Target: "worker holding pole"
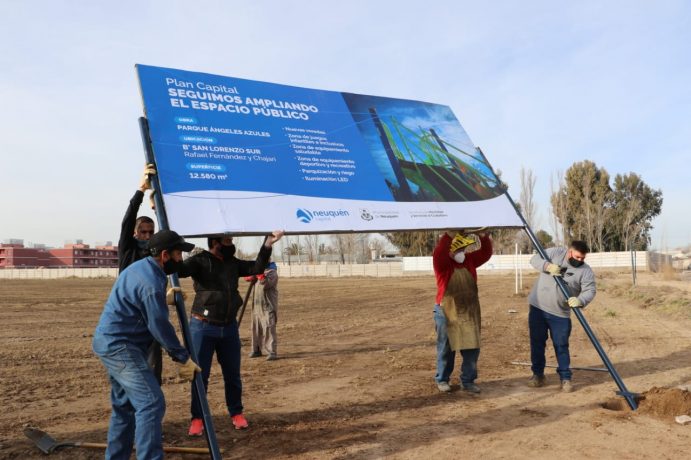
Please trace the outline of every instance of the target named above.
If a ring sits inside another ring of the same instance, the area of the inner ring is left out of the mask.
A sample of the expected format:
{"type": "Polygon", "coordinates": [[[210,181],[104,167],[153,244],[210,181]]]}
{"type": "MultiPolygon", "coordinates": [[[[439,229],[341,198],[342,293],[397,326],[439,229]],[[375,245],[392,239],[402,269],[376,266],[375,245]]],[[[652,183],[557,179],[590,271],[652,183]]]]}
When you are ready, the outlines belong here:
{"type": "Polygon", "coordinates": [[[188,252],[194,247],[172,230],[161,230],[150,238],[148,246],[151,256],[133,263],[121,273],[114,285],[105,306],[94,334],[92,348],[107,370],[111,386],[112,412],[108,434],[108,446],[106,450],[106,459],[129,459],[135,442],[138,459],[163,459],[162,432],[162,422],[165,411],[165,399],[159,384],[146,360],[147,350],[154,340],[161,344],[177,364],[180,377],[186,380],[193,380],[195,372],[201,371],[180,342],[170,321],[166,297],[167,276],[177,272],[182,264],[182,251],[188,252]]]}
{"type": "MultiPolygon", "coordinates": [[[[155,223],[149,216],[137,216],[146,191],[151,189],[151,176],[156,174],[156,170],[153,164],[146,164],[143,173],[140,184],[130,201],[122,222],[118,245],[118,265],[120,273],[131,264],[148,256],[148,241],[155,232],[155,223]]],[[[161,346],[155,339],[147,352],[147,359],[160,385],[162,382],[162,351],[161,346]]]]}
{"type": "Polygon", "coordinates": [[[584,262],[590,247],[583,241],[574,240],[568,248],[550,248],[545,251],[549,259],[545,260],[537,253],[531,258],[530,263],[540,274],[529,296],[529,322],[532,370],[533,374],[528,383],[530,387],[542,387],[545,383],[545,350],[548,332],[554,347],[558,365],[557,372],[561,382],[561,391],[566,392],[573,391],[569,349],[569,339],[571,331],[571,321],[570,317],[572,308],[583,308],[593,300],[596,294],[595,276],[590,266],[584,262]],[[571,296],[566,299],[552,277],[562,277],[571,296]]]}

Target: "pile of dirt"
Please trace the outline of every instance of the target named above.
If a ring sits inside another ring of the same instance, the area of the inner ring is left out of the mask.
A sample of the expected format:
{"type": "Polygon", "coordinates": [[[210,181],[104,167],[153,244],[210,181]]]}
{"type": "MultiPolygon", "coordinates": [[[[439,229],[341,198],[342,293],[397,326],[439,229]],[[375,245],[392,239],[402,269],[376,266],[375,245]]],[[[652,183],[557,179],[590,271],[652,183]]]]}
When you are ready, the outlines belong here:
{"type": "MultiPolygon", "coordinates": [[[[680,415],[691,415],[691,392],[678,388],[668,388],[654,387],[640,395],[638,399],[638,409],[636,413],[663,419],[668,420],[680,415]]],[[[623,411],[630,412],[630,408],[623,398],[613,398],[600,405],[602,408],[614,411],[623,411]]]]}
{"type": "Polygon", "coordinates": [[[640,400],[639,409],[640,413],[666,419],[680,415],[691,415],[691,392],[677,388],[662,388],[654,387],[643,394],[644,399],[640,400]]]}

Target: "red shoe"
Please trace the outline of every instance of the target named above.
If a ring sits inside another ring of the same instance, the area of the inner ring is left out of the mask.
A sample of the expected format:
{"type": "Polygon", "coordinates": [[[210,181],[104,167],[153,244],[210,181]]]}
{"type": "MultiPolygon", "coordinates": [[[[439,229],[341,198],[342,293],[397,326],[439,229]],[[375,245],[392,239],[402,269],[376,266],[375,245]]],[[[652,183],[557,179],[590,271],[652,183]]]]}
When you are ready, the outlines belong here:
{"type": "Polygon", "coordinates": [[[236,414],[238,415],[231,416],[232,423],[234,426],[236,430],[243,430],[248,428],[248,423],[246,419],[243,414],[236,414]]]}
{"type": "Polygon", "coordinates": [[[203,419],[199,418],[193,418],[188,433],[189,436],[199,437],[203,435],[204,431],[203,419]]]}

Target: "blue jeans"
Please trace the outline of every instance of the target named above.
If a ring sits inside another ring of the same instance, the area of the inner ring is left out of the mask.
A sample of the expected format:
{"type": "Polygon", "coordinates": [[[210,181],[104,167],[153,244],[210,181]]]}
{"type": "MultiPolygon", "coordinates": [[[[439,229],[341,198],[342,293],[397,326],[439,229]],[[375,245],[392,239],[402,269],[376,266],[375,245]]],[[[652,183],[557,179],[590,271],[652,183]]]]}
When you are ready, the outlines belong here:
{"type": "Polygon", "coordinates": [[[165,412],[165,400],[160,386],[152,370],[147,363],[146,351],[134,345],[124,345],[114,350],[103,350],[96,339],[94,346],[94,350],[108,371],[111,388],[112,411],[108,433],[108,445],[105,455],[105,459],[120,460],[129,460],[135,442],[137,459],[163,459],[162,438],[162,422],[165,412]]]}
{"type": "Polygon", "coordinates": [[[529,323],[531,350],[531,356],[532,370],[533,374],[541,376],[544,375],[545,363],[545,349],[549,331],[555,351],[558,366],[557,371],[561,380],[571,380],[572,374],[570,368],[569,339],[571,331],[571,322],[570,318],[562,318],[546,312],[531,305],[529,313],[529,323]]]}
{"type": "MultiPolygon", "coordinates": [[[[202,377],[205,389],[208,389],[208,383],[213,356],[215,352],[222,371],[224,382],[226,405],[231,416],[243,413],[242,398],[242,384],[240,372],[241,358],[241,344],[236,320],[226,326],[216,326],[192,317],[190,321],[190,329],[194,348],[197,354],[197,362],[202,370],[202,377]]],[[[202,418],[203,414],[196,396],[192,394],[191,412],[193,418],[202,418]]]]}
{"type": "MultiPolygon", "coordinates": [[[[455,355],[455,351],[451,350],[448,339],[447,328],[447,321],[443,311],[439,305],[435,305],[434,310],[434,317],[437,336],[437,369],[435,379],[437,383],[444,382],[448,383],[454,368],[455,355]]],[[[473,383],[477,377],[477,363],[481,349],[477,349],[472,349],[460,350],[462,357],[461,373],[460,378],[462,385],[466,386],[473,383]]]]}

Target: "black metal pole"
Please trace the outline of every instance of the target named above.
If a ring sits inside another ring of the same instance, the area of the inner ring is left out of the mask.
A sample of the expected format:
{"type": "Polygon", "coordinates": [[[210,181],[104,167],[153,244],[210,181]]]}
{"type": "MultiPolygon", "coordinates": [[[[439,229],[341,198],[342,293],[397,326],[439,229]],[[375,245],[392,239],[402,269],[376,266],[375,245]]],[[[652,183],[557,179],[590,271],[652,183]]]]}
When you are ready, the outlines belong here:
{"type": "Polygon", "coordinates": [[[379,134],[381,141],[386,153],[399,186],[400,201],[413,201],[413,195],[404,173],[395,154],[391,145],[390,144],[383,125],[377,113],[375,108],[369,108],[369,112],[373,122],[379,134]]]}
{"type": "MultiPolygon", "coordinates": [[[[603,362],[603,363],[620,390],[616,393],[625,398],[631,410],[637,410],[637,404],[636,400],[637,394],[629,392],[624,383],[605,352],[595,334],[590,327],[583,314],[580,308],[572,308],[573,312],[589,338],[603,362]]],[[[524,229],[536,250],[545,261],[549,261],[547,254],[508,192],[508,188],[504,187],[504,194],[511,204],[524,225],[524,229]]],[[[564,280],[560,277],[553,277],[562,293],[567,300],[570,296],[570,294],[564,280]]],[[[486,164],[490,165],[481,149],[478,146],[477,150],[485,159],[486,164]]]]}
{"type": "MultiPolygon", "coordinates": [[[[206,396],[206,393],[201,374],[197,372],[192,383],[193,389],[193,396],[199,401],[202,411],[205,430],[204,431],[210,454],[210,458],[217,460],[222,459],[216,437],[211,413],[206,396]]],[[[185,345],[191,356],[196,358],[196,352],[192,341],[183,298],[180,293],[175,293],[175,304],[185,345]]],[[[169,229],[166,211],[164,206],[158,173],[156,176],[151,178],[151,185],[155,203],[155,210],[160,229],[169,229]]],[[[149,131],[148,120],[144,117],[139,117],[139,124],[147,163],[156,165],[149,131]]],[[[176,273],[170,276],[171,287],[180,287],[179,279],[176,273]]]]}

